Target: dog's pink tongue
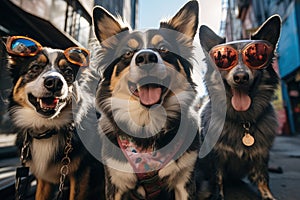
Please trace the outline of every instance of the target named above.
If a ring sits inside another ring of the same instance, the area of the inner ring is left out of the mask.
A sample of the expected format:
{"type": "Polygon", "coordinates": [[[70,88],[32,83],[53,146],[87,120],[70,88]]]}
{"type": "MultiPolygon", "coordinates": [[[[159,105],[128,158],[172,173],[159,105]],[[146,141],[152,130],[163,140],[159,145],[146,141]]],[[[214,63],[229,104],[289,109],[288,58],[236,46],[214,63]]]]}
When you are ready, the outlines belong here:
{"type": "Polygon", "coordinates": [[[159,102],[161,97],[162,89],[159,87],[151,86],[147,85],[139,88],[139,96],[141,103],[147,106],[153,105],[159,102]]]}
{"type": "Polygon", "coordinates": [[[233,108],[237,111],[244,111],[248,110],[251,104],[251,99],[247,94],[237,90],[233,89],[232,88],[232,93],[233,95],[231,101],[233,108]]]}
{"type": "Polygon", "coordinates": [[[57,105],[59,101],[59,98],[44,98],[42,101],[41,107],[43,108],[54,109],[57,105]]]}

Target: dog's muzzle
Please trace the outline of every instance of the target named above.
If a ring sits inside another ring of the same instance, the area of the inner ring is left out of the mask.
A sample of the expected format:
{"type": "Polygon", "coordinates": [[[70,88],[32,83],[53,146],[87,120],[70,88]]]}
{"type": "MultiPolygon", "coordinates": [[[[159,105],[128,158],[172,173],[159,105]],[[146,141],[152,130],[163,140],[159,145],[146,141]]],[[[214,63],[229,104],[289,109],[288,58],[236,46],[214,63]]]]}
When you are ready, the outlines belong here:
{"type": "Polygon", "coordinates": [[[134,56],[131,62],[130,67],[128,86],[132,94],[140,99],[140,103],[145,106],[148,107],[161,102],[163,94],[166,92],[169,85],[169,79],[167,75],[167,70],[165,65],[160,55],[156,52],[152,50],[148,49],[144,49],[137,52],[134,56]]]}
{"type": "Polygon", "coordinates": [[[41,84],[37,83],[37,88],[37,89],[33,91],[28,93],[28,98],[29,102],[33,105],[37,112],[42,116],[48,118],[52,118],[56,116],[60,111],[67,103],[68,91],[68,87],[66,82],[63,78],[63,76],[58,73],[54,72],[50,72],[49,74],[45,75],[44,74],[43,81],[39,83],[41,84]]]}
{"type": "Polygon", "coordinates": [[[231,91],[232,95],[231,102],[232,105],[235,110],[240,112],[242,111],[246,111],[250,108],[251,104],[251,100],[252,101],[249,95],[249,91],[250,89],[251,83],[248,72],[245,71],[240,69],[235,71],[232,76],[233,82],[232,80],[233,84],[231,86],[231,91]]]}

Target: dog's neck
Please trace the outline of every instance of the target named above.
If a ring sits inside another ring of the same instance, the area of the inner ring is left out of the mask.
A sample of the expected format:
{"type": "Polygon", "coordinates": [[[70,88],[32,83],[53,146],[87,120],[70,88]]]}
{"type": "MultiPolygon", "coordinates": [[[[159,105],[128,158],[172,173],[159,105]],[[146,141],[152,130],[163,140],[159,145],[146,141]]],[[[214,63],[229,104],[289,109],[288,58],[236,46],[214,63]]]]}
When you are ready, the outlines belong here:
{"type": "Polygon", "coordinates": [[[50,130],[47,130],[36,135],[37,134],[32,134],[32,130],[29,130],[28,133],[32,138],[37,139],[46,139],[50,138],[54,135],[58,134],[58,131],[54,129],[50,130]]]}
{"type": "Polygon", "coordinates": [[[39,140],[44,139],[48,139],[55,135],[60,134],[58,133],[62,130],[65,130],[62,132],[69,131],[73,131],[73,129],[74,125],[71,123],[60,129],[54,129],[56,128],[50,129],[43,128],[39,129],[28,129],[24,131],[28,134],[28,136],[34,139],[38,139],[39,140]]]}

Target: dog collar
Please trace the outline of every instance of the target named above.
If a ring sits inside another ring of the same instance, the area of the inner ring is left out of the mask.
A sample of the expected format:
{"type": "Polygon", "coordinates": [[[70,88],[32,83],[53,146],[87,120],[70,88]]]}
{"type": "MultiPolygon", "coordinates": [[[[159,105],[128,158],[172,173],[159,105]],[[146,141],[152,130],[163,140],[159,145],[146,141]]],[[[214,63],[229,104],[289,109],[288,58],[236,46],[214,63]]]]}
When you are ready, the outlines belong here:
{"type": "Polygon", "coordinates": [[[29,134],[32,138],[40,140],[41,139],[48,139],[50,138],[54,135],[58,134],[58,131],[54,129],[52,130],[48,130],[42,133],[37,135],[33,135],[32,132],[34,131],[29,131],[29,134]]]}

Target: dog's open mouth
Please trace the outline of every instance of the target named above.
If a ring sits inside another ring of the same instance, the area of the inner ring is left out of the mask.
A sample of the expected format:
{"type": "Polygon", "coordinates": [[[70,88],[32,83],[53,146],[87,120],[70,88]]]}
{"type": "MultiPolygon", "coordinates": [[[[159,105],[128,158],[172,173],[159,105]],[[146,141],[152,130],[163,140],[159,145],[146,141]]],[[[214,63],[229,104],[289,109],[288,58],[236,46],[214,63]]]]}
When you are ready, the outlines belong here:
{"type": "Polygon", "coordinates": [[[139,98],[141,104],[147,107],[148,107],[152,106],[156,104],[160,104],[162,101],[163,97],[167,90],[167,87],[162,83],[149,83],[143,84],[142,82],[144,81],[139,81],[139,83],[134,83],[130,81],[129,80],[128,85],[129,89],[133,95],[139,98]]]}
{"type": "Polygon", "coordinates": [[[251,105],[251,99],[248,93],[248,92],[234,88],[231,89],[232,93],[231,103],[233,107],[236,111],[247,111],[251,105]]]}
{"type": "Polygon", "coordinates": [[[53,116],[65,102],[66,101],[63,101],[57,97],[39,97],[41,98],[36,97],[31,94],[28,94],[28,98],[31,104],[35,107],[37,112],[44,116],[49,117],[53,116]]]}

